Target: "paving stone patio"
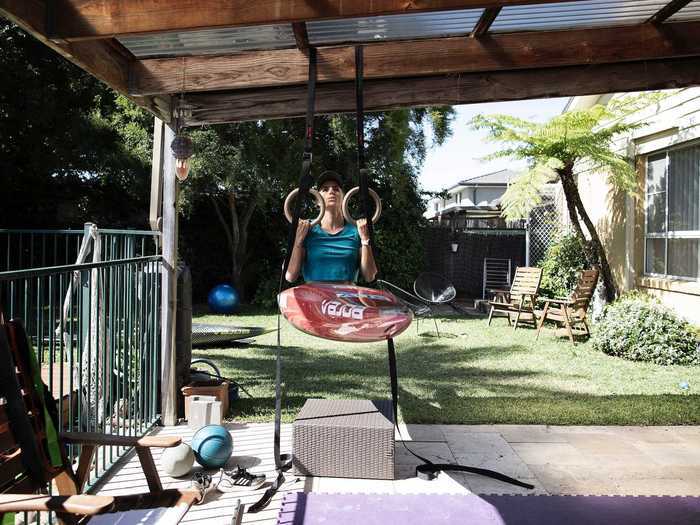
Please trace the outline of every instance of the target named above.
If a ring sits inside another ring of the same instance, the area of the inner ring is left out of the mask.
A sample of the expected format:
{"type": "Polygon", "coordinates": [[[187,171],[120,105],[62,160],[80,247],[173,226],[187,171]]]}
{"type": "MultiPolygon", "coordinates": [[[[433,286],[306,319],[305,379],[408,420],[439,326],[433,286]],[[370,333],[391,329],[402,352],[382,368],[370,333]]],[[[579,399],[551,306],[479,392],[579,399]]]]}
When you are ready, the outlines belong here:
{"type": "MultiPolygon", "coordinates": [[[[401,436],[412,451],[437,462],[455,462],[495,470],[533,484],[535,489],[530,491],[477,475],[458,473],[441,473],[436,480],[426,481],[415,478],[414,468],[418,462],[397,440],[396,449],[396,480],[369,480],[334,478],[304,478],[287,473],[287,481],[268,508],[257,514],[246,514],[242,523],[275,524],[283,494],[289,491],[307,491],[331,493],[373,493],[532,494],[633,495],[700,495],[700,427],[554,427],[534,425],[409,425],[401,427],[401,436]]],[[[274,463],[272,453],[273,424],[229,424],[235,445],[231,465],[238,463],[274,478],[274,463]]],[[[187,515],[183,523],[229,524],[236,499],[250,506],[264,492],[264,488],[254,492],[243,489],[236,493],[210,493],[204,504],[194,507],[187,515]]],[[[96,488],[99,494],[124,494],[147,490],[147,484],[136,457],[128,457],[96,488]]],[[[175,479],[163,474],[159,464],[160,450],[153,451],[165,488],[189,487],[189,479],[175,479]]],[[[159,434],[180,436],[188,443],[193,433],[186,425],[157,429],[159,434]]],[[[282,451],[290,451],[292,426],[282,425],[282,451]]]]}

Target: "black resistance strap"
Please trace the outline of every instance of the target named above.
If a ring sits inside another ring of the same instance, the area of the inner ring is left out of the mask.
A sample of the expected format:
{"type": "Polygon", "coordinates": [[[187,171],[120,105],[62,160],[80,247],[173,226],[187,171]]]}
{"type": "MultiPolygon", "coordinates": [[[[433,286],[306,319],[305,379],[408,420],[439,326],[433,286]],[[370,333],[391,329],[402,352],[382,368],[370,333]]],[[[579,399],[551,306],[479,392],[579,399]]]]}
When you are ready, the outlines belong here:
{"type": "MultiPolygon", "coordinates": [[[[535,488],[533,486],[497,472],[480,468],[451,464],[436,464],[410,450],[402,436],[398,422],[398,378],[395,347],[393,338],[387,339],[388,360],[391,386],[393,415],[395,425],[404,447],[407,451],[424,463],[416,467],[416,477],[427,480],[435,478],[440,471],[459,471],[479,474],[529,489],[535,488]]],[[[355,50],[356,72],[355,82],[356,94],[356,117],[357,157],[359,172],[359,191],[362,213],[367,220],[370,239],[370,244],[374,250],[371,202],[369,197],[368,178],[368,171],[365,164],[364,147],[364,115],[363,92],[363,46],[356,46],[355,50]]]]}
{"type": "MultiPolygon", "coordinates": [[[[315,48],[309,47],[309,67],[304,147],[301,170],[298,185],[298,192],[293,211],[293,218],[288,230],[287,251],[283,262],[278,289],[278,297],[282,290],[294,245],[295,238],[303,203],[311,188],[314,181],[311,175],[313,139],[314,130],[315,94],[317,71],[317,57],[315,48]]],[[[281,378],[281,316],[278,310],[277,321],[276,379],[275,396],[274,446],[273,452],[277,474],[276,479],[257,502],[248,508],[248,513],[255,513],[265,509],[284,482],[284,473],[292,467],[292,454],[281,454],[281,399],[282,395],[281,378]]]]}
{"type": "Polygon", "coordinates": [[[369,196],[368,173],[365,162],[364,127],[363,75],[363,46],[356,46],[355,51],[355,58],[356,70],[355,81],[356,103],[356,126],[357,148],[357,157],[359,184],[359,195],[362,215],[366,218],[370,241],[370,245],[374,251],[371,201],[369,196]]]}

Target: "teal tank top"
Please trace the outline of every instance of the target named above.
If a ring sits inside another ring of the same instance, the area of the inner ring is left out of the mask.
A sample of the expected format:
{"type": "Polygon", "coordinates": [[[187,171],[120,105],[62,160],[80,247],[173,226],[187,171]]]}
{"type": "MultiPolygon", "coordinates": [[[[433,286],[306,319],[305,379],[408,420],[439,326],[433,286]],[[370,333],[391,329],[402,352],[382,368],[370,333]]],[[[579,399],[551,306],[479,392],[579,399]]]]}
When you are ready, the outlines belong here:
{"type": "Polygon", "coordinates": [[[330,234],[324,231],[319,224],[310,229],[305,239],[304,244],[306,254],[302,271],[302,275],[305,281],[345,281],[356,282],[358,274],[360,247],[360,237],[356,226],[346,223],[342,230],[335,234],[330,234]]]}

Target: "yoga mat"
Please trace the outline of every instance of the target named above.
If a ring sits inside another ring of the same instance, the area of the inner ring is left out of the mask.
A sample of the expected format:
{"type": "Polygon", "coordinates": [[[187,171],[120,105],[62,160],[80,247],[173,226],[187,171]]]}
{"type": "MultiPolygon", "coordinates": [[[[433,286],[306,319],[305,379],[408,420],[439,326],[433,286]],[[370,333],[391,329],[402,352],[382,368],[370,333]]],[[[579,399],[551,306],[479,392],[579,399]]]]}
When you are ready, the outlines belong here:
{"type": "Polygon", "coordinates": [[[283,500],[277,525],[383,525],[396,523],[402,525],[425,525],[455,523],[474,525],[657,525],[661,524],[700,525],[700,497],[640,496],[558,496],[538,495],[528,496],[506,495],[441,495],[415,494],[409,495],[339,494],[299,493],[288,493],[283,500]]]}

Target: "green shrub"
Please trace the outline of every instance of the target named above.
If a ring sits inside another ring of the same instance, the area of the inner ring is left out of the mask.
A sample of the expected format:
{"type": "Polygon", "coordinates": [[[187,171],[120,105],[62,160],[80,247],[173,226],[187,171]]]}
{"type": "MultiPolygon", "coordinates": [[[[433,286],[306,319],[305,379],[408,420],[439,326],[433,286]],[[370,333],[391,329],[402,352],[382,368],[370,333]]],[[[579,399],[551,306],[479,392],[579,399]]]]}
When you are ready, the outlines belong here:
{"type": "Polygon", "coordinates": [[[700,364],[700,347],[697,336],[687,322],[681,319],[671,310],[650,297],[637,293],[625,295],[617,301],[606,306],[593,334],[593,346],[604,353],[636,361],[647,361],[662,365],[683,364],[700,364]]]}
{"type": "Polygon", "coordinates": [[[574,234],[560,236],[548,249],[545,256],[539,264],[543,271],[540,292],[547,296],[568,296],[576,283],[578,272],[588,266],[583,249],[579,240],[574,234]]]}

